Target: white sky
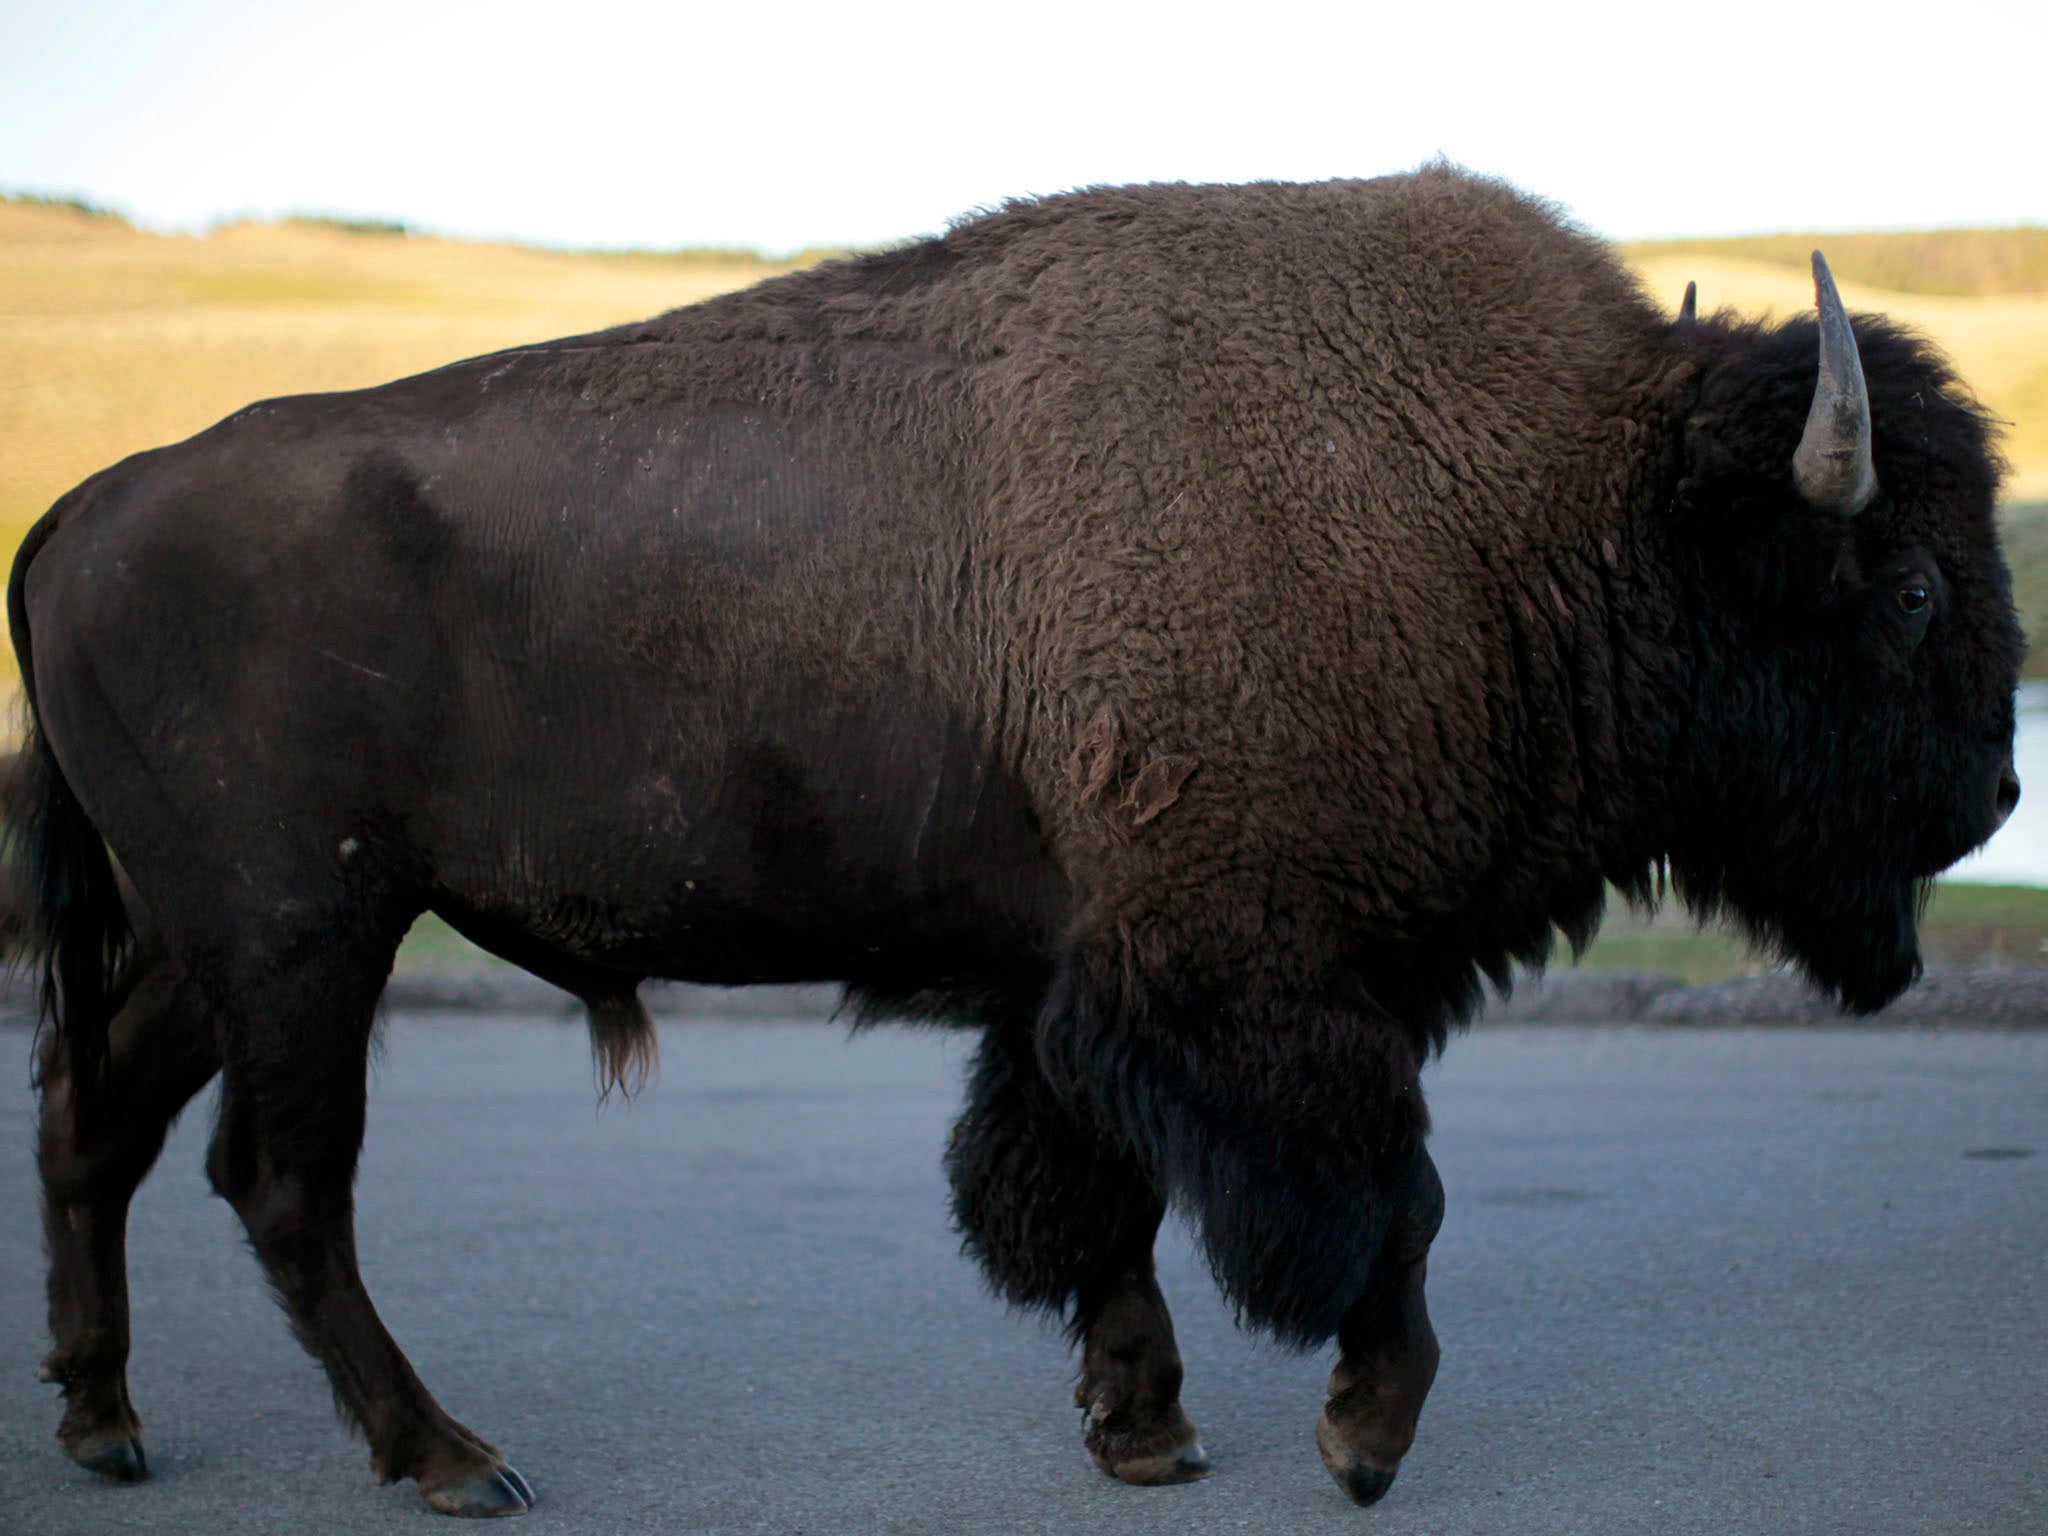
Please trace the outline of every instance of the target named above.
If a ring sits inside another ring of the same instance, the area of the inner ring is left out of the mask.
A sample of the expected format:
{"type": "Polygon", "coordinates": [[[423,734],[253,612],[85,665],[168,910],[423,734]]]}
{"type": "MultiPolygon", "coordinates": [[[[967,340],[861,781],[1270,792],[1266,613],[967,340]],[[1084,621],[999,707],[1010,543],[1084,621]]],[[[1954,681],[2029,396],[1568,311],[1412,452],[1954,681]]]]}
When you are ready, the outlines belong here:
{"type": "Polygon", "coordinates": [[[780,4],[530,0],[0,0],[0,189],[86,196],[155,227],[192,228],[229,216],[300,211],[398,219],[434,231],[579,246],[870,244],[940,229],[950,217],[1009,196],[1101,182],[1359,176],[1403,169],[1440,153],[1555,199],[1610,237],[2048,222],[2048,120],[2041,107],[2048,5],[1959,0],[1813,5],[1804,0],[1704,0],[1690,5],[1297,3],[1126,5],[1048,0],[1022,7],[845,0],[780,4]]]}

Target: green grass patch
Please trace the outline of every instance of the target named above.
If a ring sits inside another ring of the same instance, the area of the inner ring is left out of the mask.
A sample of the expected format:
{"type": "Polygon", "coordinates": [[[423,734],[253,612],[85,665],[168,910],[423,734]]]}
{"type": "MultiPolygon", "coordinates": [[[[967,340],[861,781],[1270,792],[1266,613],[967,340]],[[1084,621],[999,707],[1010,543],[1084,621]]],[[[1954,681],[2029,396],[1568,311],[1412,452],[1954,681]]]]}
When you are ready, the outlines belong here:
{"type": "Polygon", "coordinates": [[[394,968],[402,971],[469,969],[507,964],[469,942],[431,911],[417,919],[401,945],[394,968]]]}
{"type": "Polygon", "coordinates": [[[2012,572],[2015,607],[2031,643],[2024,669],[2026,677],[2048,677],[2048,502],[2010,503],[2001,513],[2002,542],[2012,572]]]}
{"type": "Polygon", "coordinates": [[[2026,886],[1989,885],[1957,881],[1938,883],[1924,922],[1936,928],[1970,925],[1994,924],[2048,933],[2048,889],[2026,886]]]}
{"type": "MultiPolygon", "coordinates": [[[[1669,977],[1694,985],[1726,981],[1774,968],[1772,960],[1752,949],[1736,932],[1719,926],[1700,929],[1691,926],[1689,920],[1664,917],[1646,920],[1624,910],[1611,913],[1600,935],[1577,963],[1577,969],[1599,972],[1621,972],[1669,977]]],[[[1572,966],[1569,948],[1560,940],[1553,952],[1551,965],[1558,970],[1572,966]]]]}
{"type": "Polygon", "coordinates": [[[1922,923],[1923,949],[1930,963],[1965,964],[1986,962],[2048,967],[2048,891],[2032,887],[1985,885],[1957,882],[1938,884],[1922,923]]]}
{"type": "MultiPolygon", "coordinates": [[[[1661,975],[1693,984],[1720,982],[1770,970],[1776,964],[1770,955],[1753,949],[1737,931],[1723,925],[1697,928],[1674,900],[1653,916],[1633,913],[1615,896],[1600,935],[1577,964],[1583,970],[1661,975]]],[[[1921,924],[1922,950],[1929,964],[1952,966],[1990,963],[2048,967],[2048,889],[1944,881],[1937,884],[1921,924]]],[[[1560,941],[1553,950],[1551,966],[1561,968],[1572,965],[1569,949],[1560,941]]]]}

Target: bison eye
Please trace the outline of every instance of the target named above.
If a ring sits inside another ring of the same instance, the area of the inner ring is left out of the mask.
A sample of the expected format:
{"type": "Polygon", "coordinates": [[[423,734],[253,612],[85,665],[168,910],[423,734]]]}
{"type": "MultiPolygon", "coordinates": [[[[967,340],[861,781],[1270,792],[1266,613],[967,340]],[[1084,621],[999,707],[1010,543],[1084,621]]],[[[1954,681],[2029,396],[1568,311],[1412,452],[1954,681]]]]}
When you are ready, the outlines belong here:
{"type": "Polygon", "coordinates": [[[1929,590],[1926,585],[1919,583],[1910,583],[1898,589],[1897,600],[1900,608],[1906,615],[1917,615],[1925,609],[1929,600],[1929,590]]]}

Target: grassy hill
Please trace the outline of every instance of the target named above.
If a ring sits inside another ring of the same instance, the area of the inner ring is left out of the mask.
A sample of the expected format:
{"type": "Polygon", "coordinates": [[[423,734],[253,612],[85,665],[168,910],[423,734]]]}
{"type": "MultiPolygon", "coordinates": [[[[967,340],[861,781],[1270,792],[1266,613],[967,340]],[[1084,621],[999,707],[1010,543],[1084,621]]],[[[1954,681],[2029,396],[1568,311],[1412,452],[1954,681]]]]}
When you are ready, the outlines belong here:
{"type": "Polygon", "coordinates": [[[260,397],[366,386],[509,345],[592,329],[652,314],[757,280],[782,268],[746,252],[598,255],[451,241],[309,221],[231,225],[201,237],[159,237],[72,205],[0,200],[0,540],[9,550],[53,499],[86,475],[136,450],[181,439],[260,397]]]}
{"type": "Polygon", "coordinates": [[[1993,297],[2048,294],[2048,228],[2016,227],[1883,233],[1779,234],[1624,244],[1621,249],[1631,260],[1693,259],[1786,268],[1805,280],[1812,249],[1823,249],[1837,281],[1895,293],[1953,297],[1993,297]]]}
{"type": "MultiPolygon", "coordinates": [[[[366,385],[509,345],[643,317],[783,270],[749,252],[582,254],[437,239],[315,220],[225,226],[201,237],[151,235],[77,205],[0,199],[0,552],[5,552],[58,494],[91,472],[133,451],[183,438],[258,397],[366,385]]],[[[1877,236],[1791,236],[1637,245],[1623,248],[1652,290],[1674,306],[1688,279],[1699,281],[1702,307],[1790,313],[1812,304],[1805,254],[1816,242],[1828,250],[1851,307],[1885,310],[1929,333],[1951,353],[1988,406],[2007,421],[2015,552],[2033,632],[2048,635],[2048,231],[2022,229],[1877,236]]]]}

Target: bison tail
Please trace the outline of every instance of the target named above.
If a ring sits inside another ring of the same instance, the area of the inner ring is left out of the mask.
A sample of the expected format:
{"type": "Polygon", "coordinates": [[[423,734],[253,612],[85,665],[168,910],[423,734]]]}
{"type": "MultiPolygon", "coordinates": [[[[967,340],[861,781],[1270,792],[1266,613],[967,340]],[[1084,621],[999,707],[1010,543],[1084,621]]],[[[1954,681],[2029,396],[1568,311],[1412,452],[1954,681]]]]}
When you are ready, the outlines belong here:
{"type": "Polygon", "coordinates": [[[38,1061],[45,1066],[61,1060],[74,1094],[82,1102],[104,1073],[116,980],[132,947],[133,933],[108,849],[58,764],[39,717],[24,590],[26,572],[54,524],[54,512],[33,527],[18,553],[8,591],[8,614],[27,710],[27,728],[0,805],[17,867],[25,866],[28,915],[25,931],[28,949],[40,959],[42,1021],[54,1034],[55,1052],[38,1051],[38,1061]]]}

